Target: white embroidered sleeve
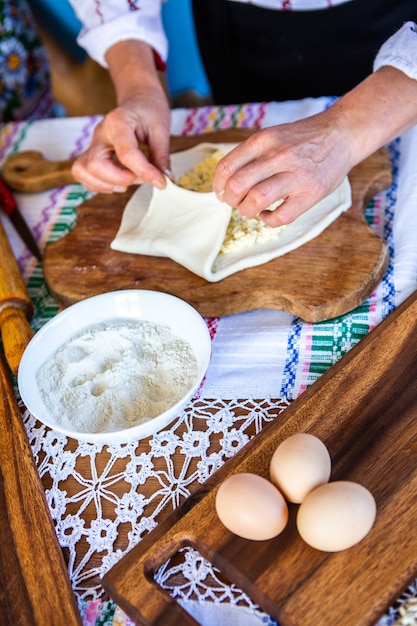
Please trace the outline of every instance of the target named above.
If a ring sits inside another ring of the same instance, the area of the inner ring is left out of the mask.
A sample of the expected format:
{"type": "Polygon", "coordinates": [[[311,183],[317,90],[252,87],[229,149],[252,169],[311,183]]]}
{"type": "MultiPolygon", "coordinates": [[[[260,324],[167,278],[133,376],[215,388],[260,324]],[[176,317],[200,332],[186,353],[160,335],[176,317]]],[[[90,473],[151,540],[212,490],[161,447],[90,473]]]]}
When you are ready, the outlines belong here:
{"type": "Polygon", "coordinates": [[[80,46],[84,48],[91,57],[106,68],[105,53],[111,46],[121,41],[131,39],[145,41],[152,48],[162,61],[166,62],[168,46],[161,19],[161,0],[69,0],[83,26],[77,40],[80,46]]]}
{"type": "Polygon", "coordinates": [[[413,79],[417,79],[417,26],[414,22],[408,21],[393,35],[382,45],[376,57],[374,64],[374,71],[385,65],[390,65],[402,71],[413,79]]]}

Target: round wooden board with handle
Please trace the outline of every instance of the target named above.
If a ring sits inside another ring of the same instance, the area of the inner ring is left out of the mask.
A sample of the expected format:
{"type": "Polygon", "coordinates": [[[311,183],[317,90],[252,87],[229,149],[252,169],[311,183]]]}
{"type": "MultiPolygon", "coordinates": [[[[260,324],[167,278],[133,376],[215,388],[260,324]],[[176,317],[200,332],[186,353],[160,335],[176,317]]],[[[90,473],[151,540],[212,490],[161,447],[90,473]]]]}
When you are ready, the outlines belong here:
{"type": "MultiPolygon", "coordinates": [[[[112,290],[137,288],[168,292],[187,301],[205,317],[217,317],[260,308],[271,308],[285,311],[300,317],[307,322],[318,322],[344,314],[360,304],[372,293],[384,274],[388,261],[387,245],[374,233],[365,220],[364,211],[369,200],[378,192],[391,184],[391,169],[387,150],[381,149],[353,169],[349,175],[352,191],[352,206],[316,238],[299,248],[263,265],[241,271],[217,283],[210,283],[167,258],[128,254],[112,250],[109,245],[117,233],[125,205],[136,188],[131,188],[125,194],[98,195],[78,207],[76,224],[71,232],[59,240],[47,246],[43,263],[45,279],[52,294],[61,305],[67,306],[85,298],[112,290]]],[[[214,142],[239,142],[255,131],[246,129],[230,129],[191,137],[174,136],[171,140],[172,152],[184,150],[203,141],[214,142]]]]}

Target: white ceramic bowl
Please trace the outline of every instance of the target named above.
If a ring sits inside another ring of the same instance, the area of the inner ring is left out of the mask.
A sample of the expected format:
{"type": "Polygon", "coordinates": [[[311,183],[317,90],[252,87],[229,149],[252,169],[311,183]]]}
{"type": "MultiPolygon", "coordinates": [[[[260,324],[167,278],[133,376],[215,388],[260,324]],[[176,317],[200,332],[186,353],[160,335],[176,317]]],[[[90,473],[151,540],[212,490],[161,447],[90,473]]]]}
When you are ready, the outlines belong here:
{"type": "Polygon", "coordinates": [[[206,373],[211,353],[211,342],[206,323],[197,311],[186,302],[174,296],[160,292],[145,290],[122,290],[103,294],[86,299],[70,306],[58,314],[36,333],[27,346],[20,363],[18,374],[18,386],[21,397],[28,410],[41,422],[53,429],[76,439],[94,443],[112,444],[129,442],[147,437],[166,427],[179,413],[196,391],[206,373]],[[109,432],[89,433],[72,431],[60,426],[46,406],[41,394],[36,377],[37,370],[52,354],[74,335],[90,325],[121,318],[132,320],[145,320],[157,324],[167,324],[176,335],[190,344],[197,361],[197,375],[194,383],[177,403],[161,414],[144,423],[127,429],[109,432]]]}

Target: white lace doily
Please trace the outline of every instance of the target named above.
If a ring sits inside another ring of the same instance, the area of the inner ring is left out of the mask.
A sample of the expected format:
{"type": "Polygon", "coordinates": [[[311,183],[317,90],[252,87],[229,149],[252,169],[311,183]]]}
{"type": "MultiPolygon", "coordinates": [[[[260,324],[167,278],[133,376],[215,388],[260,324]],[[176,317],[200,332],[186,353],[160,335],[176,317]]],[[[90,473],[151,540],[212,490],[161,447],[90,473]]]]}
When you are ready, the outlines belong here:
{"type": "Polygon", "coordinates": [[[28,411],[24,411],[23,417],[60,543],[64,551],[73,588],[80,600],[97,599],[103,594],[99,579],[129,550],[157,525],[159,521],[175,508],[228,459],[238,452],[251,438],[288,406],[288,401],[261,400],[230,401],[194,399],[185,409],[179,418],[167,429],[139,442],[112,446],[94,445],[69,439],[37,422],[28,411]]]}
{"type": "MultiPolygon", "coordinates": [[[[94,445],[70,439],[42,425],[22,406],[23,418],[61,545],[65,555],[72,585],[81,606],[87,600],[106,600],[99,580],[112,566],[228,459],[235,455],[245,444],[269,422],[276,418],[290,403],[285,400],[214,400],[194,399],[168,429],[140,442],[112,446],[94,445]]],[[[155,580],[204,625],[204,616],[208,624],[228,618],[227,607],[240,607],[239,619],[251,624],[275,624],[273,620],[259,609],[247,595],[229,581],[194,549],[186,547],[161,567],[155,580]],[[207,612],[207,602],[213,606],[207,612]],[[204,611],[198,611],[204,603],[204,611]],[[213,614],[216,609],[222,615],[213,614]]],[[[379,622],[377,626],[411,626],[417,624],[416,588],[414,582],[379,622]]]]}

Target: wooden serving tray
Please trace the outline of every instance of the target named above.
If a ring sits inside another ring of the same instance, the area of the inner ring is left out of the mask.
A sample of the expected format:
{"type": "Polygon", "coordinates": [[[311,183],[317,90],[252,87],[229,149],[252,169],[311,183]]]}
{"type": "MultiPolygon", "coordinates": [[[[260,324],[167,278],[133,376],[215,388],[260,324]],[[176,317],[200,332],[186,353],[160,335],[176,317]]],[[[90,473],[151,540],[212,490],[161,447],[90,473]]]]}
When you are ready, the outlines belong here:
{"type": "MultiPolygon", "coordinates": [[[[289,312],[309,322],[317,322],[343,314],[356,307],[370,295],[381,279],[387,266],[387,249],[385,244],[369,227],[364,217],[364,209],[369,201],[377,192],[391,184],[391,170],[387,151],[382,149],[354,168],[349,175],[353,195],[352,206],[319,236],[298,249],[258,267],[243,270],[217,283],[210,283],[169,259],[164,258],[129,254],[111,250],[110,245],[118,230],[124,207],[134,190],[130,189],[125,194],[99,195],[79,206],[77,222],[71,233],[46,247],[43,264],[45,279],[54,298],[62,305],[66,306],[93,295],[112,290],[134,288],[164,291],[185,299],[205,317],[216,317],[259,308],[275,308],[289,312]]],[[[243,140],[255,131],[244,129],[232,129],[191,137],[172,137],[172,152],[183,150],[203,141],[216,142],[235,142],[243,140]]]]}
{"type": "Polygon", "coordinates": [[[344,626],[372,626],[417,574],[417,473],[417,297],[415,293],[295,401],[276,421],[272,422],[111,569],[103,579],[103,584],[108,593],[136,623],[163,626],[197,623],[153,579],[154,572],[183,546],[193,546],[283,626],[316,626],[320,624],[344,626]],[[333,467],[331,480],[346,479],[361,483],[373,493],[377,504],[377,519],[369,534],[356,546],[338,553],[324,553],[311,548],[300,539],[295,527],[296,505],[290,505],[290,523],[281,535],[272,540],[257,542],[241,539],[224,528],[216,515],[214,502],[219,484],[233,473],[250,471],[268,477],[269,462],[275,449],[284,438],[297,432],[310,432],[321,438],[330,450],[333,467]]]}

